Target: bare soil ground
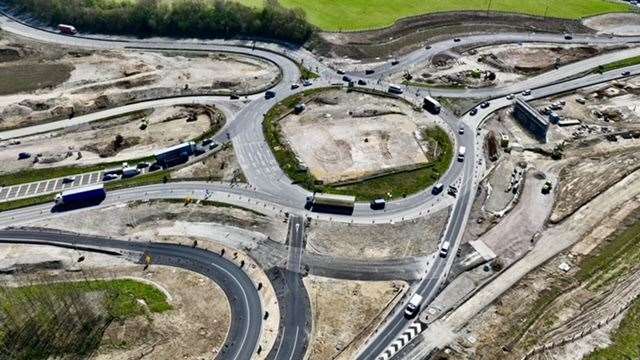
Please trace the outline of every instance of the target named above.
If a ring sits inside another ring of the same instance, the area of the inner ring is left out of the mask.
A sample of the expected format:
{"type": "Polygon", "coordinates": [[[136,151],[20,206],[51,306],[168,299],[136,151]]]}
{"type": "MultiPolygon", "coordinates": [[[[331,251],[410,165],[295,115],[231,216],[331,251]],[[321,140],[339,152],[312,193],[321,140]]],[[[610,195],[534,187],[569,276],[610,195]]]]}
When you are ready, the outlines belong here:
{"type": "MultiPolygon", "coordinates": [[[[147,271],[126,261],[105,255],[90,253],[80,253],[74,250],[47,247],[20,245],[2,245],[0,264],[32,263],[36,261],[62,261],[61,267],[55,270],[37,269],[27,275],[41,274],[52,280],[68,280],[75,277],[102,278],[130,277],[155,285],[168,295],[168,300],[173,309],[164,313],[137,317],[121,322],[114,322],[106,329],[99,352],[91,358],[103,360],[144,358],[153,359],[193,359],[206,358],[219,351],[227,335],[231,319],[229,304],[223,291],[212,281],[196,273],[168,267],[153,266],[147,271]],[[79,255],[85,256],[85,260],[80,264],[75,261],[79,255]],[[83,271],[71,273],[64,270],[79,268],[83,271]]],[[[3,275],[5,279],[12,275],[3,275]]]]}
{"type": "Polygon", "coordinates": [[[341,257],[360,258],[373,258],[419,256],[429,255],[437,250],[439,240],[447,221],[449,210],[448,207],[425,218],[393,224],[381,224],[367,225],[347,224],[314,220],[313,219],[307,233],[307,250],[321,254],[341,257]]]}
{"type": "Polygon", "coordinates": [[[199,162],[180,169],[171,173],[172,179],[192,179],[214,181],[245,182],[245,179],[236,157],[232,146],[225,146],[223,149],[199,162]]]}
{"type": "Polygon", "coordinates": [[[158,108],[106,120],[94,122],[72,128],[21,138],[19,145],[12,141],[0,141],[0,161],[4,164],[0,173],[8,173],[31,168],[41,168],[74,165],[85,165],[144,157],[152,155],[154,151],[172,146],[193,139],[211,129],[220,128],[225,122],[224,116],[213,107],[205,106],[177,106],[158,108]],[[33,155],[30,159],[19,160],[18,155],[22,151],[33,155]],[[122,136],[122,143],[115,142],[118,135],[122,136]]]}
{"type": "MultiPolygon", "coordinates": [[[[586,236],[572,248],[526,276],[496,302],[471,321],[464,331],[467,335],[453,347],[456,359],[482,358],[487,359],[519,359],[532,348],[579,334],[584,334],[576,340],[535,355],[530,359],[581,359],[596,348],[610,344],[610,332],[615,330],[625,313],[621,309],[640,294],[640,275],[636,270],[626,267],[622,270],[614,266],[618,279],[606,284],[596,281],[581,283],[574,277],[579,268],[576,266],[582,258],[595,250],[600,244],[604,244],[639,219],[637,199],[633,199],[616,210],[601,222],[586,236]],[[570,269],[567,273],[558,268],[563,263],[569,265],[570,269]],[[598,329],[597,323],[604,321],[608,324],[598,329]],[[501,350],[505,345],[508,352],[501,350]]],[[[627,263],[623,260],[620,266],[628,266],[627,263]]]]}
{"type": "Polygon", "coordinates": [[[634,13],[629,13],[625,14],[605,14],[584,19],[581,23],[585,26],[593,29],[600,33],[631,36],[636,35],[640,35],[640,14],[634,13]]]}
{"type": "Polygon", "coordinates": [[[5,34],[0,41],[0,74],[7,73],[8,78],[2,82],[13,87],[3,87],[5,96],[0,96],[0,128],[6,128],[31,125],[54,119],[65,118],[72,114],[77,115],[136,101],[175,95],[224,93],[249,93],[262,90],[275,82],[280,74],[276,65],[256,58],[226,53],[177,53],[81,50],[50,46],[5,34]],[[65,71],[49,72],[62,75],[43,77],[39,84],[29,75],[44,65],[61,67],[65,71]],[[2,72],[10,67],[12,72],[2,72]],[[26,77],[15,76],[24,73],[26,77]]]}
{"type": "MultiPolygon", "coordinates": [[[[220,238],[231,237],[230,242],[235,236],[262,237],[269,236],[274,239],[284,242],[287,230],[286,224],[252,212],[236,208],[191,204],[186,207],[183,203],[163,202],[150,202],[148,203],[135,203],[84,212],[82,216],[62,216],[36,222],[32,226],[37,226],[96,235],[120,237],[149,241],[157,241],[164,236],[179,234],[174,229],[194,227],[192,234],[196,235],[200,232],[204,231],[221,233],[220,238]]],[[[238,248],[242,247],[241,243],[237,242],[238,248]]]]}
{"type": "Polygon", "coordinates": [[[315,178],[327,184],[343,183],[368,177],[378,174],[414,168],[428,163],[434,150],[428,147],[428,143],[420,141],[420,128],[429,125],[429,121],[405,103],[394,99],[356,92],[347,92],[336,90],[331,90],[322,93],[306,104],[306,109],[300,114],[290,114],[281,120],[281,129],[286,140],[297,155],[308,168],[315,178]]]}
{"type": "Polygon", "coordinates": [[[309,295],[312,307],[313,325],[313,331],[307,357],[312,360],[337,359],[353,359],[358,346],[366,339],[370,324],[378,318],[385,309],[391,308],[401,297],[399,296],[406,287],[405,283],[396,281],[390,282],[372,282],[341,280],[312,276],[304,277],[304,283],[309,295]]]}
{"type": "Polygon", "coordinates": [[[462,12],[440,13],[418,16],[401,20],[391,27],[372,31],[333,33],[323,33],[320,40],[314,46],[315,50],[324,56],[335,57],[345,57],[361,60],[371,60],[404,54],[421,46],[426,42],[432,42],[446,38],[450,38],[455,34],[463,34],[518,31],[588,33],[594,31],[577,21],[545,18],[515,14],[478,12],[462,12]]]}
{"type": "Polygon", "coordinates": [[[610,47],[544,43],[510,44],[484,46],[468,49],[462,48],[455,52],[444,53],[436,57],[429,63],[415,65],[407,71],[410,77],[405,74],[397,74],[391,79],[396,82],[407,80],[414,83],[432,86],[463,87],[477,88],[509,84],[552,69],[556,66],[560,66],[591,57],[620,47],[610,47]]]}
{"type": "Polygon", "coordinates": [[[551,222],[560,222],[581,206],[587,203],[593,198],[639,168],[640,168],[640,154],[637,147],[629,150],[602,154],[593,154],[588,157],[581,157],[571,161],[560,172],[559,190],[550,219],[551,222]]]}

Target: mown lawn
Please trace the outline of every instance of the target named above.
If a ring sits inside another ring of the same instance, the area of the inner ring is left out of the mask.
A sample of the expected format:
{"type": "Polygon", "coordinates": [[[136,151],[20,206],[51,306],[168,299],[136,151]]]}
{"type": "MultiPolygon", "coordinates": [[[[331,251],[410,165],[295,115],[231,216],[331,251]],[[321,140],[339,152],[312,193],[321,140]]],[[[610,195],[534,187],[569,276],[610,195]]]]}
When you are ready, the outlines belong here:
{"type": "MultiPolygon", "coordinates": [[[[447,11],[476,10],[486,11],[491,3],[490,10],[495,11],[513,12],[536,15],[570,19],[576,19],[611,12],[626,12],[630,10],[629,6],[623,3],[604,0],[312,0],[279,0],[283,6],[292,8],[299,7],[306,11],[308,21],[326,31],[347,31],[373,29],[392,25],[395,21],[407,17],[430,13],[447,11]]],[[[260,6],[261,0],[236,0],[250,6],[260,6]]]]}

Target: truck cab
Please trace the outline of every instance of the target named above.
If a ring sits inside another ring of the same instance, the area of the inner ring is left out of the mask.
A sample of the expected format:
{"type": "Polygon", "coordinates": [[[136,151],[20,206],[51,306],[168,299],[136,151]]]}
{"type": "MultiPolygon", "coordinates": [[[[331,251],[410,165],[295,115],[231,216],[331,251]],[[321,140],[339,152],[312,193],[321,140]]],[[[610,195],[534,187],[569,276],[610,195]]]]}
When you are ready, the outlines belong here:
{"type": "Polygon", "coordinates": [[[445,258],[447,257],[450,246],[450,242],[448,241],[447,241],[443,243],[439,253],[440,257],[445,258]]]}
{"type": "Polygon", "coordinates": [[[371,209],[376,210],[380,210],[385,208],[386,204],[386,203],[385,199],[381,198],[380,199],[376,199],[371,201],[370,206],[371,209]]]}
{"type": "Polygon", "coordinates": [[[464,146],[460,146],[459,149],[457,159],[460,162],[464,161],[465,156],[466,152],[466,148],[464,146]]]}
{"type": "Polygon", "coordinates": [[[404,313],[406,318],[412,318],[416,316],[420,309],[421,303],[422,305],[423,298],[422,296],[418,294],[414,294],[411,298],[405,309],[404,313]]]}

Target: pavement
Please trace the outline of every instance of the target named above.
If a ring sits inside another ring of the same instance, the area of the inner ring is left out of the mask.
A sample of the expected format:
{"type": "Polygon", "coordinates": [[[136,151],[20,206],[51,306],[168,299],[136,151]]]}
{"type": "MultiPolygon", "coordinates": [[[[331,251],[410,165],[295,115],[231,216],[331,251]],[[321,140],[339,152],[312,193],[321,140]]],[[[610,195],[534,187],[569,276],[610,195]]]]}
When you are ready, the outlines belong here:
{"type": "MultiPolygon", "coordinates": [[[[340,82],[340,76],[303,48],[253,41],[216,41],[161,39],[137,39],[112,36],[66,36],[32,27],[6,16],[0,16],[0,27],[15,34],[50,43],[88,48],[215,51],[240,53],[260,57],[276,64],[281,72],[281,81],[271,89],[277,94],[270,100],[256,94],[242,110],[228,114],[232,117],[223,131],[216,136],[224,140],[228,136],[233,143],[239,162],[250,185],[235,186],[219,183],[184,182],[146,186],[110,192],[101,207],[134,200],[145,200],[159,198],[204,198],[261,210],[274,215],[291,214],[292,227],[306,217],[335,221],[366,223],[392,222],[421,217],[453,204],[453,210],[442,240],[450,243],[450,253],[455,253],[459,245],[476,191],[478,181],[485,165],[480,155],[481,145],[476,137],[476,130],[491,113],[512,103],[503,96],[527,89],[534,89],[528,100],[543,97],[622,77],[622,69],[603,74],[582,75],[599,65],[640,54],[640,49],[628,49],[612,52],[574,63],[521,82],[502,87],[485,89],[431,89],[407,87],[403,98],[419,104],[419,92],[430,92],[432,96],[462,97],[491,99],[490,106],[474,115],[465,114],[459,119],[444,110],[438,120],[454,138],[457,146],[464,146],[468,149],[464,161],[454,161],[441,180],[446,186],[453,184],[460,189],[456,199],[444,194],[434,195],[428,190],[388,203],[385,211],[373,211],[367,204],[357,203],[352,216],[310,213],[303,208],[308,191],[291,182],[278,165],[264,138],[261,124],[264,114],[278,102],[295,93],[306,89],[291,90],[290,85],[299,82],[298,63],[302,62],[322,75],[310,88],[317,88],[340,82]],[[465,130],[463,135],[456,132],[461,127],[465,130]],[[577,75],[581,76],[572,80],[566,79],[577,75]]],[[[301,265],[304,261],[304,233],[291,227],[287,268],[282,270],[286,293],[282,304],[284,325],[274,358],[301,358],[308,340],[307,325],[309,305],[304,303],[306,292],[300,284],[301,265]]],[[[605,44],[640,43],[640,37],[619,38],[599,35],[574,36],[573,40],[565,40],[562,35],[530,33],[507,33],[468,36],[455,43],[450,40],[435,43],[428,49],[419,49],[400,58],[398,65],[385,64],[375,69],[380,82],[377,86],[384,90],[387,85],[385,77],[427,60],[439,53],[462,45],[503,42],[551,42],[605,44]]],[[[404,318],[402,311],[405,303],[401,302],[358,355],[358,359],[376,359],[413,322],[404,318]]],[[[410,292],[424,295],[426,305],[440,290],[453,263],[453,257],[437,257],[420,268],[421,279],[413,283],[410,292]]],[[[30,221],[60,215],[50,211],[49,204],[0,213],[0,228],[24,224],[30,221]]],[[[202,261],[201,254],[178,250],[182,259],[198,270],[205,271],[190,261],[202,261]]],[[[157,247],[157,257],[163,261],[180,263],[161,247],[157,247]]],[[[42,185],[30,185],[9,191],[37,194],[42,185]]],[[[328,272],[340,273],[349,270],[335,268],[329,261],[315,267],[328,272]]],[[[230,338],[231,345],[245,344],[248,335],[234,333],[230,338]]],[[[43,128],[28,129],[3,136],[25,136],[31,132],[50,131],[43,128]]],[[[262,315],[259,307],[254,306],[248,312],[245,319],[262,315]]],[[[210,101],[217,105],[223,100],[213,97],[193,101],[210,101]]],[[[177,101],[171,98],[157,100],[157,106],[177,101]]],[[[640,66],[626,68],[634,75],[640,73],[640,66]]],[[[353,74],[353,79],[366,78],[363,74],[353,74]]],[[[92,121],[90,116],[75,121],[92,121]]],[[[110,109],[116,113],[131,109],[110,109]]],[[[221,284],[226,292],[228,284],[221,284]]],[[[67,125],[59,122],[54,126],[67,125]]]]}

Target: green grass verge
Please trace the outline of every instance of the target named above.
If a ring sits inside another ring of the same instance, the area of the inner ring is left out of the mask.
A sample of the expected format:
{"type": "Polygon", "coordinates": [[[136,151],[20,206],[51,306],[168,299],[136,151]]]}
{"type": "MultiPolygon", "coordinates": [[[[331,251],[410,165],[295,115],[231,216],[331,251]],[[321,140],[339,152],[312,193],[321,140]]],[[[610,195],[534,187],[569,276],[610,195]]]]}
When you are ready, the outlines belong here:
{"type": "MultiPolygon", "coordinates": [[[[469,10],[510,12],[568,19],[576,19],[611,12],[628,12],[632,8],[624,3],[605,0],[550,0],[546,1],[536,0],[339,0],[278,0],[286,8],[300,8],[304,10],[308,21],[325,31],[351,31],[373,29],[389,26],[398,20],[407,17],[439,12],[469,10]]],[[[257,0],[237,0],[251,6],[259,6],[257,0]]]]}
{"type": "Polygon", "coordinates": [[[632,304],[624,318],[618,327],[613,333],[611,337],[612,344],[604,348],[599,348],[582,359],[589,360],[617,360],[640,359],[640,299],[636,299],[632,304]]]}
{"type": "Polygon", "coordinates": [[[51,202],[53,207],[53,200],[54,194],[47,194],[43,195],[21,199],[5,202],[0,202],[0,212],[19,209],[22,208],[51,202]]]}
{"type": "Polygon", "coordinates": [[[640,256],[640,222],[637,222],[617,235],[603,246],[598,248],[582,260],[579,270],[576,275],[577,279],[582,282],[588,282],[591,288],[598,288],[610,283],[618,278],[619,276],[627,273],[637,266],[640,256]]]}
{"type": "Polygon", "coordinates": [[[640,56],[630,58],[621,60],[607,64],[603,65],[596,70],[600,72],[605,72],[622,68],[626,67],[640,64],[640,56]]]}
{"type": "Polygon", "coordinates": [[[320,77],[320,75],[310,70],[304,66],[299,66],[300,70],[301,76],[300,76],[302,80],[310,80],[315,79],[320,77]]]}
{"type": "Polygon", "coordinates": [[[316,179],[307,171],[301,171],[299,163],[293,151],[287,147],[280,131],[278,121],[284,114],[292,109],[298,103],[316,94],[328,90],[324,89],[314,89],[290,97],[273,107],[267,114],[263,122],[263,129],[267,142],[272,150],[279,165],[292,181],[311,191],[353,195],[360,201],[366,201],[378,198],[396,198],[406,196],[421,190],[435,183],[439,178],[449,167],[453,154],[453,145],[445,131],[437,127],[425,130],[425,138],[431,139],[441,150],[439,157],[423,168],[383,176],[348,185],[338,186],[319,185],[316,179]]]}
{"type": "MultiPolygon", "coordinates": [[[[5,289],[8,293],[6,297],[10,298],[14,295],[21,297],[40,297],[42,293],[49,292],[56,294],[63,294],[73,292],[89,293],[90,292],[105,292],[107,296],[107,306],[106,310],[113,316],[118,319],[124,319],[144,314],[145,310],[143,306],[138,303],[137,299],[141,299],[145,301],[149,310],[154,313],[160,313],[171,309],[164,294],[154,286],[129,279],[118,279],[114,280],[102,280],[52,283],[27,286],[10,289],[5,289]],[[11,292],[16,292],[16,294],[11,294],[11,292]]],[[[3,308],[13,305],[2,303],[3,308]]]]}
{"type": "Polygon", "coordinates": [[[165,170],[166,171],[158,171],[141,175],[126,179],[122,180],[109,182],[105,184],[105,188],[107,191],[127,188],[161,183],[167,182],[171,180],[170,172],[165,170]]]}
{"type": "MultiPolygon", "coordinates": [[[[90,358],[101,345],[105,331],[113,322],[144,315],[150,322],[149,313],[161,313],[172,309],[165,296],[160,290],[148,284],[129,279],[91,280],[44,283],[17,287],[0,286],[0,316],[3,320],[3,325],[0,331],[0,347],[4,356],[0,357],[19,360],[70,359],[90,358]],[[146,306],[142,305],[138,300],[143,300],[146,306]]],[[[127,344],[125,339],[120,344],[127,344]]]]}

